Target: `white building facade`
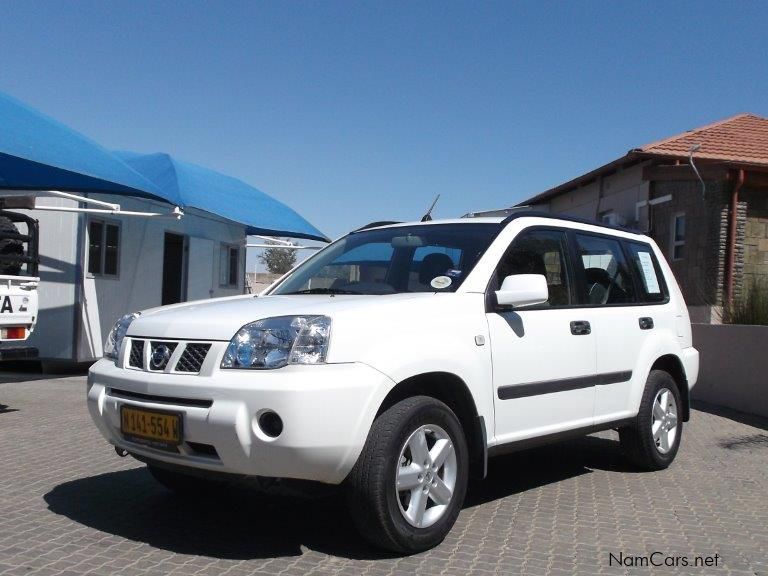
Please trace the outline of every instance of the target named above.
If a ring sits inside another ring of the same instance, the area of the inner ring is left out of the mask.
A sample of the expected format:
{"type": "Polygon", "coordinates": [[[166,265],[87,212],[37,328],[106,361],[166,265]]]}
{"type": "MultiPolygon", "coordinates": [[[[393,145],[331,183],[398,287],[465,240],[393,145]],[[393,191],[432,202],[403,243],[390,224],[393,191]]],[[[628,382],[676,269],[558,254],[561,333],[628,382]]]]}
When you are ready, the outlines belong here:
{"type": "MultiPolygon", "coordinates": [[[[40,285],[39,290],[39,320],[28,344],[38,348],[40,360],[47,361],[89,362],[101,357],[104,339],[115,321],[124,314],[157,306],[187,301],[242,294],[244,290],[246,226],[200,210],[188,209],[180,220],[170,216],[127,216],[123,215],[49,211],[38,209],[27,213],[39,220],[40,285]]],[[[169,204],[132,197],[94,194],[89,197],[121,205],[121,211],[169,213],[169,204]]],[[[78,202],[57,198],[39,198],[37,205],[79,208],[78,202]]]]}

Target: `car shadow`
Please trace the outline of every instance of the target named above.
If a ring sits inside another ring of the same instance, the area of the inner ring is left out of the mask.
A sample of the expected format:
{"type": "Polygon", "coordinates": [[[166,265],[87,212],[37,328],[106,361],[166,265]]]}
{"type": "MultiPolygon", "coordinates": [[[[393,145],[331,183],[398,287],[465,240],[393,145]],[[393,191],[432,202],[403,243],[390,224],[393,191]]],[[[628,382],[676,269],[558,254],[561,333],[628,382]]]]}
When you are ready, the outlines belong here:
{"type": "Polygon", "coordinates": [[[631,465],[622,454],[617,440],[603,437],[589,436],[491,458],[488,464],[488,475],[484,480],[471,482],[465,503],[465,508],[479,505],[550,484],[591,473],[595,470],[636,473],[640,471],[631,465]]]}
{"type": "MultiPolygon", "coordinates": [[[[376,559],[393,557],[368,545],[356,532],[340,495],[304,498],[260,494],[246,488],[234,487],[221,496],[190,501],[172,494],[155,482],[144,467],[83,478],[60,484],[43,497],[51,511],[97,530],[177,553],[228,559],[250,559],[300,555],[302,546],[325,554],[354,559],[376,559]]],[[[467,508],[589,473],[593,469],[624,470],[625,466],[618,452],[618,443],[609,439],[589,437],[557,445],[542,447],[495,458],[490,461],[487,479],[471,483],[465,504],[467,508]]]]}
{"type": "Polygon", "coordinates": [[[222,494],[192,499],[177,496],[162,487],[142,467],[83,478],[58,485],[43,497],[50,510],[94,529],[176,553],[237,560],[294,556],[300,555],[302,546],[349,558],[370,559],[388,557],[363,542],[353,529],[342,498],[336,495],[308,498],[263,494],[238,486],[228,486],[222,494]]]}

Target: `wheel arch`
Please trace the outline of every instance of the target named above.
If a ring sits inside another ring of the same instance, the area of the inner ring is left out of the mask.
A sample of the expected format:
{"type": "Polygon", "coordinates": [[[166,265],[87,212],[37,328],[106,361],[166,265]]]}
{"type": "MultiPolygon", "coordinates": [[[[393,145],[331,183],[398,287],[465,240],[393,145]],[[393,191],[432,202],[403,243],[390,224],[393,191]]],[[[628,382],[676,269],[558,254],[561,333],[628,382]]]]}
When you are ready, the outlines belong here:
{"type": "Polygon", "coordinates": [[[457,416],[466,436],[470,460],[470,474],[484,479],[487,469],[487,438],[484,418],[478,412],[474,398],[469,388],[462,378],[453,373],[436,371],[418,374],[404,379],[391,389],[379,407],[376,417],[401,400],[418,395],[430,396],[446,404],[457,416]]]}
{"type": "Polygon", "coordinates": [[[676,354],[666,354],[656,359],[651,367],[651,370],[661,370],[667,372],[674,380],[678,388],[683,405],[682,408],[682,415],[683,421],[688,421],[690,417],[690,394],[685,369],[681,360],[676,354]]]}

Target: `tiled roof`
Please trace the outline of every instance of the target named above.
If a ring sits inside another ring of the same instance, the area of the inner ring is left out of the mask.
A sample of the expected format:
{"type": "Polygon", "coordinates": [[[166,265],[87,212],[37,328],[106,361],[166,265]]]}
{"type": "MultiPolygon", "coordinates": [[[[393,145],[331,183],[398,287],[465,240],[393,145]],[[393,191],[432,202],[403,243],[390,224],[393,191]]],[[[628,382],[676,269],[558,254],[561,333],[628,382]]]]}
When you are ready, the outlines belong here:
{"type": "Polygon", "coordinates": [[[648,158],[687,159],[692,145],[699,144],[700,148],[694,154],[695,160],[707,160],[760,167],[768,167],[768,119],[752,114],[744,113],[637,148],[632,149],[624,156],[521,202],[515,206],[536,204],[550,199],[591,181],[603,174],[648,158]]]}
{"type": "Polygon", "coordinates": [[[694,158],[716,160],[738,163],[768,165],[768,119],[747,113],[738,115],[637,148],[632,151],[656,156],[687,157],[692,145],[700,144],[700,149],[694,153],[694,158]]]}

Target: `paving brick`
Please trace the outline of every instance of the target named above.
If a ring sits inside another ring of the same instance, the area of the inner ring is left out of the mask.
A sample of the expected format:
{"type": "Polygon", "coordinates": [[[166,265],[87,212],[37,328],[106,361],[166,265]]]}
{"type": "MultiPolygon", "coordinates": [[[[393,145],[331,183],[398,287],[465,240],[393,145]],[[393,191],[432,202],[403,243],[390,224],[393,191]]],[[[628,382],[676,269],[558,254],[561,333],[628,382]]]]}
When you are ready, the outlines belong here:
{"type": "Polygon", "coordinates": [[[455,527],[439,548],[403,559],[373,550],[357,536],[339,498],[312,500],[257,497],[245,490],[190,505],[159,487],[136,460],[118,458],[92,425],[85,406],[83,377],[28,381],[0,374],[0,403],[16,411],[0,410],[0,505],[0,574],[52,576],[96,575],[151,576],[166,574],[230,576],[292,574],[367,576],[462,574],[545,574],[647,574],[647,567],[609,565],[609,554],[643,557],[655,551],[688,557],[721,554],[719,568],[662,568],[669,574],[768,574],[768,477],[768,422],[752,419],[749,425],[727,416],[697,411],[686,426],[681,450],[673,467],[659,473],[639,473],[626,466],[613,432],[491,460],[488,479],[473,486],[455,527]]]}

